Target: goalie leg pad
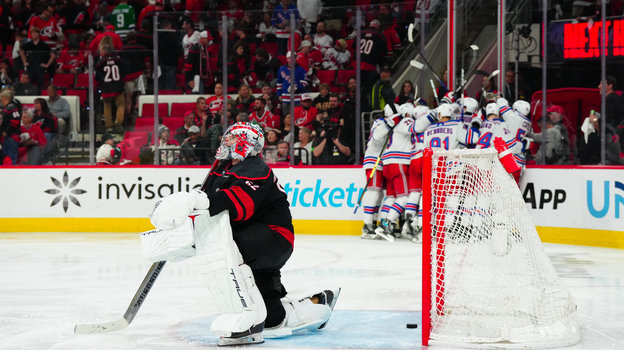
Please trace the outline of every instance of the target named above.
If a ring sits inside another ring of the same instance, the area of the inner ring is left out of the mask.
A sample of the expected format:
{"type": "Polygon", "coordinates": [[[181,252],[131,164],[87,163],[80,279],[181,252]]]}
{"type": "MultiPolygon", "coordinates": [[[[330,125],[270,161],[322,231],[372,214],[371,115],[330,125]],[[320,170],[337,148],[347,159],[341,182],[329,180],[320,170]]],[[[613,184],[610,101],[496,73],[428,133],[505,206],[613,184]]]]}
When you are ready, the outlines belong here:
{"type": "Polygon", "coordinates": [[[299,300],[293,300],[286,297],[281,300],[286,312],[286,316],[282,323],[275,327],[265,329],[263,333],[265,338],[279,338],[289,336],[295,333],[306,331],[317,330],[326,324],[330,317],[333,309],[327,304],[314,304],[310,298],[306,298],[299,300]]]}
{"type": "Polygon", "coordinates": [[[175,228],[162,230],[158,229],[144,232],[140,234],[140,238],[143,254],[145,258],[153,262],[164,261],[168,261],[175,262],[184,260],[195,255],[194,240],[194,236],[193,223],[191,218],[187,217],[185,221],[175,228]]]}
{"type": "Polygon", "coordinates": [[[244,262],[237,246],[233,239],[228,212],[224,211],[216,216],[200,215],[195,218],[195,227],[197,256],[200,272],[208,284],[209,289],[221,315],[216,318],[211,325],[211,331],[223,337],[235,338],[239,336],[255,335],[262,331],[263,326],[266,315],[266,308],[253,276],[251,269],[244,262]]]}

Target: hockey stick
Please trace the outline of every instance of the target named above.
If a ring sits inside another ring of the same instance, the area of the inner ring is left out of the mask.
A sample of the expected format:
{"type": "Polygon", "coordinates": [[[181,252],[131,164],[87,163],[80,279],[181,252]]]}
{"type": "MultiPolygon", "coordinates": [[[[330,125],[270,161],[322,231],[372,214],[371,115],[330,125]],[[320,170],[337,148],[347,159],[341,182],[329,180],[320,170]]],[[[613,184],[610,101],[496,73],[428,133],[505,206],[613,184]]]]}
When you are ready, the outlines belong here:
{"type": "Polygon", "coordinates": [[[151,289],[155,281],[165,265],[166,261],[161,261],[153,263],[135,294],[122,318],[109,322],[89,324],[76,324],[74,330],[75,334],[105,333],[120,330],[126,328],[131,323],[138,312],[147,295],[151,289]]]}
{"type": "Polygon", "coordinates": [[[432,89],[435,99],[436,105],[439,105],[439,101],[437,91],[434,84],[433,80],[429,79],[432,89]]]}

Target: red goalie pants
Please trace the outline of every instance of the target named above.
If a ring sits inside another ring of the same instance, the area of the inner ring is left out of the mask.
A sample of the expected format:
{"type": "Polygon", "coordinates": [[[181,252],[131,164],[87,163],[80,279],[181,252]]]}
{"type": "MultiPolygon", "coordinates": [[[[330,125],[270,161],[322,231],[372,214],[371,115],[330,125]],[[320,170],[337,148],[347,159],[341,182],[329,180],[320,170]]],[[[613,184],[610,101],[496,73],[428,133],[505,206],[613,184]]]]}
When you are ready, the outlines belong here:
{"type": "Polygon", "coordinates": [[[384,164],[383,172],[383,176],[385,180],[386,184],[386,195],[395,197],[406,196],[408,195],[408,165],[404,164],[384,164]]]}

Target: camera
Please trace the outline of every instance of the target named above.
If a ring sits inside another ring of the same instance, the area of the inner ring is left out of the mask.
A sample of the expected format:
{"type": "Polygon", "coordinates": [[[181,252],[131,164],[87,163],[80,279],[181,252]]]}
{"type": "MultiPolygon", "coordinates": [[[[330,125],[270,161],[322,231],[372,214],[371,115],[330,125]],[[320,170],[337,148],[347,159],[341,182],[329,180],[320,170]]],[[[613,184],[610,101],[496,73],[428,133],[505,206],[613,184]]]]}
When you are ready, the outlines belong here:
{"type": "Polygon", "coordinates": [[[319,135],[324,129],[325,133],[325,138],[332,139],[338,138],[340,133],[340,126],[339,121],[333,120],[330,116],[326,116],[323,120],[323,122],[320,126],[319,131],[319,135]]]}

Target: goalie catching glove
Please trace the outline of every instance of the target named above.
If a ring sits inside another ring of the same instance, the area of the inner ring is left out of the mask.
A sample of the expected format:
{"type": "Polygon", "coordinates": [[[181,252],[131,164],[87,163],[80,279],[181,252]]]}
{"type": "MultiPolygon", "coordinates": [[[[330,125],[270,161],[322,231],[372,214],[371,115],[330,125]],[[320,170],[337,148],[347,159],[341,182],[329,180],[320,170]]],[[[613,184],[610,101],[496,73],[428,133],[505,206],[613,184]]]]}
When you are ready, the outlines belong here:
{"type": "Polygon", "coordinates": [[[156,203],[149,216],[151,222],[157,229],[166,230],[173,229],[183,224],[188,218],[194,210],[208,210],[210,203],[208,197],[202,190],[194,189],[190,192],[180,192],[174,193],[160,200],[156,203]]]}

